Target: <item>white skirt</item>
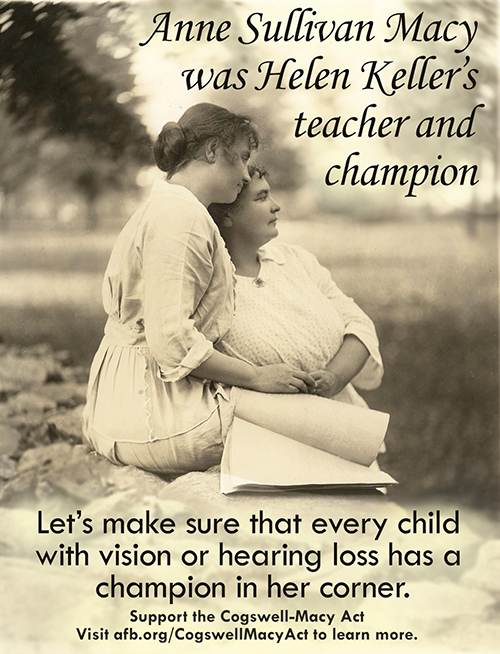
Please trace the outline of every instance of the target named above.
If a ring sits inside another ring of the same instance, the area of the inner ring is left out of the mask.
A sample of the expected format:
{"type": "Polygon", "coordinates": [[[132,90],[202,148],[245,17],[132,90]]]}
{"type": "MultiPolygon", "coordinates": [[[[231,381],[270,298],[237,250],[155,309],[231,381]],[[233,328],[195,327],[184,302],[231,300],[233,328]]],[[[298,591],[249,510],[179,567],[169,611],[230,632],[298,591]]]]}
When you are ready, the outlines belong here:
{"type": "Polygon", "coordinates": [[[125,347],[115,344],[105,336],[94,358],[90,373],[87,401],[83,416],[83,433],[92,448],[115,463],[129,464],[157,472],[183,472],[205,469],[220,462],[224,440],[233,419],[238,389],[188,376],[176,382],[163,382],[159,367],[147,347],[125,347]]]}

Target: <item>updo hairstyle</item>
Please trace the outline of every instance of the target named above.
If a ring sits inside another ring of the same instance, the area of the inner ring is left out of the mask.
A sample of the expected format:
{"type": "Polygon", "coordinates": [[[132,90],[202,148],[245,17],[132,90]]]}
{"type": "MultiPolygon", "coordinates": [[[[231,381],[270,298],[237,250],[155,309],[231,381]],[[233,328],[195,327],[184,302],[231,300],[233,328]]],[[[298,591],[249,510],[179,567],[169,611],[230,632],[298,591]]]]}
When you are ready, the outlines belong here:
{"type": "Polygon", "coordinates": [[[227,156],[231,156],[231,147],[238,138],[243,136],[248,138],[251,150],[257,149],[259,142],[259,137],[249,117],[231,112],[223,107],[208,103],[199,103],[186,110],[178,122],[169,122],[164,125],[154,145],[154,156],[156,165],[170,177],[189,161],[201,158],[206,142],[215,137],[227,156]]]}
{"type": "MultiPolygon", "coordinates": [[[[242,201],[247,196],[249,183],[245,184],[235,200],[231,203],[213,203],[208,206],[208,211],[216,223],[221,226],[224,218],[227,217],[230,212],[238,208],[242,201]]],[[[248,167],[249,176],[252,180],[256,176],[259,178],[267,177],[268,173],[265,167],[261,163],[257,164],[253,164],[248,167]]]]}

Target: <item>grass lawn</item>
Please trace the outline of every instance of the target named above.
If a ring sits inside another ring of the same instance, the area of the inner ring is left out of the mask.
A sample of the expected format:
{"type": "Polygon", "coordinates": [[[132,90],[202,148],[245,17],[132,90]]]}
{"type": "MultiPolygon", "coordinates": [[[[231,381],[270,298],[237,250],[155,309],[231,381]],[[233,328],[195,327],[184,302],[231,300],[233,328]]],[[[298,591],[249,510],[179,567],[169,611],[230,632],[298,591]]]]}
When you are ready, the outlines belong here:
{"type": "MultiPolygon", "coordinates": [[[[483,223],[474,239],[469,238],[460,222],[355,224],[333,220],[329,223],[281,221],[281,239],[298,243],[315,253],[323,264],[328,267],[340,288],[355,299],[377,324],[386,371],[382,387],[365,395],[371,406],[392,414],[387,440],[388,452],[382,459],[382,466],[401,482],[393,492],[399,498],[448,499],[473,508],[493,510],[498,498],[498,249],[495,225],[483,223]]],[[[4,341],[22,344],[49,342],[57,349],[68,349],[76,363],[88,365],[101,337],[105,317],[100,302],[100,281],[116,234],[31,234],[9,233],[0,239],[0,336],[4,341]]]]}

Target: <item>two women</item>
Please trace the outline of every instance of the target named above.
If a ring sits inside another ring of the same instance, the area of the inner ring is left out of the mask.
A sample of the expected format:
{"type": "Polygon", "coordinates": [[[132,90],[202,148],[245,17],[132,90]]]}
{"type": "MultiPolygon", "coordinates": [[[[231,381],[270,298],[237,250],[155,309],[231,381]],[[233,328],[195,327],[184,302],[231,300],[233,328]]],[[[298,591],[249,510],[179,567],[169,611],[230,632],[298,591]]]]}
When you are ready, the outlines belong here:
{"type": "Polygon", "coordinates": [[[306,251],[287,248],[263,256],[259,249],[277,234],[275,217],[279,207],[273,202],[265,176],[249,172],[249,158],[258,145],[258,135],[248,119],[214,105],[199,104],[186,111],[178,123],[166,123],[155,146],[156,165],[167,174],[167,181],[157,180],[148,199],[122,231],[113,250],[104,279],[103,296],[108,318],[104,337],[91,368],[87,405],[84,414],[84,435],[93,448],[114,462],[133,465],[149,470],[174,473],[205,469],[220,462],[223,444],[234,415],[249,415],[259,411],[259,395],[243,389],[271,393],[312,393],[362,403],[349,382],[354,378],[366,387],[374,387],[382,374],[374,326],[355,304],[338,291],[325,270],[306,251]],[[240,313],[245,278],[256,291],[264,290],[249,313],[240,313]],[[206,207],[210,208],[227,240],[230,257],[219,230],[206,207]],[[282,319],[292,321],[292,329],[282,329],[282,319]],[[234,265],[241,276],[236,285],[236,313],[234,265]],[[270,263],[285,275],[270,274],[270,263]],[[262,317],[264,328],[254,329],[262,317]]]}
{"type": "Polygon", "coordinates": [[[103,339],[91,367],[87,403],[84,413],[84,435],[91,446],[110,460],[157,471],[176,472],[205,469],[220,461],[223,440],[233,417],[238,387],[264,392],[281,393],[305,391],[316,383],[309,374],[286,364],[255,366],[214,350],[214,345],[230,330],[234,311],[233,266],[219,231],[207,210],[209,204],[232,202],[250,178],[248,170],[249,155],[258,147],[258,136],[249,119],[212,104],[199,104],[188,109],[177,123],[167,123],[158,138],[154,152],[157,166],[167,174],[167,181],[157,179],[148,199],[124,227],[113,249],[103,282],[103,299],[108,318],[103,339]]]}
{"type": "Polygon", "coordinates": [[[277,224],[280,207],[273,199],[265,170],[254,166],[251,172],[252,178],[232,204],[214,204],[208,208],[218,225],[236,269],[235,314],[231,330],[216,346],[220,351],[255,365],[283,362],[310,373],[318,385],[311,391],[319,395],[361,406],[367,405],[353,388],[372,389],[380,385],[383,371],[374,324],[352,299],[343,294],[333,281],[328,271],[320,265],[314,256],[301,247],[269,242],[278,236],[277,224]]]}

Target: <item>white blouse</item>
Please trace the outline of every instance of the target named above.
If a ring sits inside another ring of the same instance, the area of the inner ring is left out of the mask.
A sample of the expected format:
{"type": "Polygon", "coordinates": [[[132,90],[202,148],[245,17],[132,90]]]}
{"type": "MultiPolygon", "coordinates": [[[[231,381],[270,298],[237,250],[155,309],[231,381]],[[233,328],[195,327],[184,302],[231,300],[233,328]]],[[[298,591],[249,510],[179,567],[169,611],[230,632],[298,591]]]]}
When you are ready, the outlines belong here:
{"type": "Polygon", "coordinates": [[[204,206],[185,188],[157,179],[147,200],[128,222],[120,234],[113,249],[103,282],[103,301],[108,318],[102,343],[94,358],[90,375],[87,405],[84,414],[84,432],[88,440],[102,453],[111,457],[102,444],[105,439],[111,452],[113,442],[141,442],[159,440],[189,433],[193,429],[202,429],[209,419],[220,436],[227,429],[220,421],[231,421],[233,409],[227,389],[188,375],[212,354],[214,345],[231,327],[234,309],[234,268],[217,227],[204,206]],[[224,399],[228,407],[220,409],[224,399]]]}
{"type": "Polygon", "coordinates": [[[122,230],[113,249],[103,282],[103,303],[109,318],[105,332],[120,343],[122,334],[126,335],[126,346],[131,336],[135,345],[147,345],[158,364],[164,381],[176,381],[185,376],[210,356],[214,342],[227,332],[232,322],[233,306],[233,267],[218,229],[203,205],[185,188],[157,179],[147,201],[122,230]]]}
{"type": "Polygon", "coordinates": [[[316,258],[301,247],[277,243],[265,245],[258,253],[261,266],[257,279],[237,276],[235,313],[232,329],[216,347],[223,352],[256,365],[264,365],[284,362],[308,372],[326,368],[341,346],[345,335],[352,334],[358,337],[368,349],[370,356],[364,367],[353,380],[354,386],[364,389],[376,388],[381,382],[383,370],[375,327],[370,319],[351,298],[347,297],[334,283],[328,270],[320,265],[316,258]]]}

